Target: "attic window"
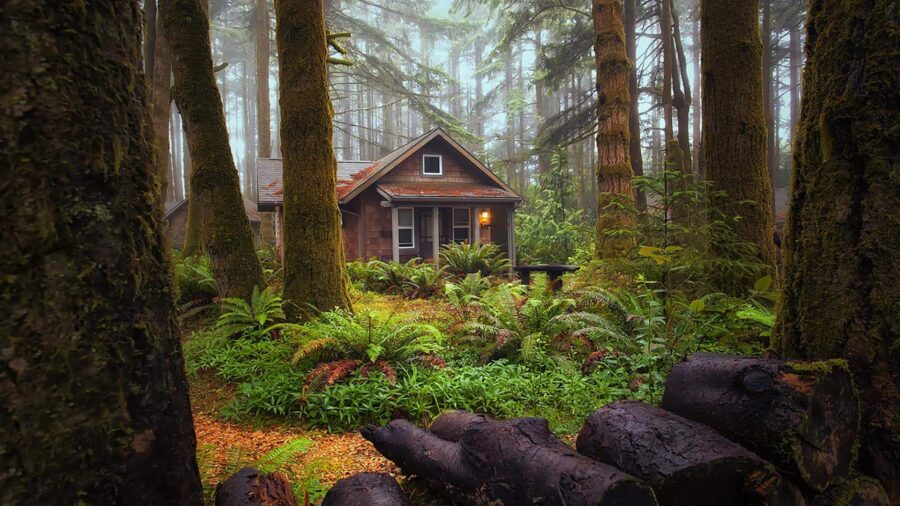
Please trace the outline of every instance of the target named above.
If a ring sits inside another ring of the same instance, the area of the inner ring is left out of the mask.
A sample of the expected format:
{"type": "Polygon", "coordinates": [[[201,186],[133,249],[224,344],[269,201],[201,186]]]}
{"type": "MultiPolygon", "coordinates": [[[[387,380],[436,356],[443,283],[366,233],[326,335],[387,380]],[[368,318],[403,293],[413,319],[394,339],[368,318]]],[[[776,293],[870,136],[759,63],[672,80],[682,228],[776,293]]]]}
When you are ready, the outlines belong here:
{"type": "Polygon", "coordinates": [[[442,175],[442,157],[439,155],[429,155],[425,154],[427,155],[423,155],[423,175],[442,175]]]}

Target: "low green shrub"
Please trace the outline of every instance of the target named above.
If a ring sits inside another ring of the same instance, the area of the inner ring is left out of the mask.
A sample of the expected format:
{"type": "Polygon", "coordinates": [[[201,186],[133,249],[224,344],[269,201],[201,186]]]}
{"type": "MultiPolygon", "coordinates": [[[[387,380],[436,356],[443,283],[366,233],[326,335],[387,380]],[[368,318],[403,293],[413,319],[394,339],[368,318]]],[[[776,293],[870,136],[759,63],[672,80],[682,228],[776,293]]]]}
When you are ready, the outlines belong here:
{"type": "Polygon", "coordinates": [[[425,298],[434,296],[442,287],[445,268],[436,268],[432,263],[424,262],[418,258],[414,258],[404,263],[394,262],[387,262],[376,259],[365,261],[355,261],[347,263],[346,269],[349,277],[354,286],[359,290],[380,293],[402,295],[415,298],[425,298]]]}
{"type": "Polygon", "coordinates": [[[456,276],[462,277],[468,274],[479,273],[483,276],[490,276],[501,273],[511,267],[508,259],[501,251],[498,245],[491,243],[473,244],[465,243],[451,243],[440,246],[440,262],[446,266],[448,272],[456,276]]]}

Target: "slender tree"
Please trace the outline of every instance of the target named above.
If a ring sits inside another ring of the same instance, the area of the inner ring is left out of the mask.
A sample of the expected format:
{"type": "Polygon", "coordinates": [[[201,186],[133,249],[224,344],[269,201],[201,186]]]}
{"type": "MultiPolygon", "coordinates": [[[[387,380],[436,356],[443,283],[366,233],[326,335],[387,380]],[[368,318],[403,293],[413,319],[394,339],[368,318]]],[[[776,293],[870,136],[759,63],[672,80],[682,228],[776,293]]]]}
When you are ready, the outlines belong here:
{"type": "Polygon", "coordinates": [[[284,174],[285,232],[285,298],[288,302],[288,314],[291,319],[306,319],[318,311],[351,307],[346,284],[341,227],[341,217],[336,195],[336,162],[332,144],[333,132],[332,111],[328,87],[328,45],[322,0],[279,0],[276,5],[276,39],[279,57],[281,132],[284,174]]]}
{"type": "Polygon", "coordinates": [[[100,1],[77,3],[35,1],[0,4],[0,95],[9,106],[0,107],[0,204],[5,225],[0,230],[0,299],[5,315],[0,321],[3,372],[0,376],[0,483],[0,502],[7,504],[165,504],[202,505],[202,491],[195,456],[195,440],[174,306],[171,268],[163,238],[157,176],[153,163],[149,108],[141,60],[141,15],[137,2],[100,1]]]}
{"type": "Polygon", "coordinates": [[[608,229],[627,224],[627,217],[615,206],[609,205],[613,199],[633,200],[629,121],[631,104],[629,94],[630,64],[626,51],[625,30],[623,22],[623,5],[621,0],[592,0],[593,27],[595,31],[594,48],[597,73],[596,79],[599,127],[597,136],[598,160],[596,175],[598,185],[596,255],[602,258],[621,254],[630,246],[630,242],[605,234],[608,229]]]}
{"type": "Polygon", "coordinates": [[[161,30],[157,30],[153,38],[155,45],[153,53],[153,73],[148,75],[153,79],[151,83],[152,95],[152,120],[154,135],[155,166],[159,176],[162,195],[168,199],[168,190],[170,182],[170,150],[170,135],[171,105],[172,61],[171,52],[165,36],[161,30]]]}
{"type": "MultiPolygon", "coordinates": [[[[633,175],[638,176],[643,176],[643,158],[641,142],[641,133],[639,109],[639,96],[637,70],[635,63],[637,42],[636,35],[636,0],[624,0],[624,22],[626,49],[627,57],[631,63],[629,77],[629,85],[630,107],[629,112],[630,158],[633,175]]],[[[646,196],[641,190],[635,189],[635,200],[641,208],[646,207],[646,196]]]]}
{"type": "MultiPolygon", "coordinates": [[[[737,237],[756,246],[759,261],[774,270],[773,223],[771,209],[772,192],[766,166],[766,130],[763,104],[762,55],[758,16],[758,0],[735,2],[724,0],[701,0],[701,13],[703,121],[702,127],[704,162],[707,178],[712,182],[713,190],[726,192],[727,196],[714,201],[714,205],[728,216],[741,216],[734,226],[737,237]]],[[[735,289],[742,289],[753,280],[719,280],[735,289]]],[[[724,255],[714,239],[712,247],[715,253],[724,255]]]]}
{"type": "Polygon", "coordinates": [[[900,46],[897,4],[891,0],[860,2],[848,0],[819,0],[810,3],[807,26],[807,64],[804,72],[802,108],[794,155],[794,170],[784,250],[785,283],[773,336],[773,348],[784,356],[808,359],[847,358],[860,393],[862,419],[860,469],[881,479],[895,504],[900,502],[900,386],[900,317],[900,305],[895,286],[900,263],[897,247],[900,242],[900,185],[898,181],[900,134],[896,121],[900,113],[900,79],[896,70],[896,48],[900,46]]]}
{"type": "Polygon", "coordinates": [[[238,175],[231,153],[221,98],[215,81],[209,36],[209,20],[203,0],[160,0],[159,11],[166,37],[174,55],[173,69],[175,77],[174,96],[182,115],[192,160],[190,184],[192,206],[198,207],[202,244],[209,255],[221,296],[249,298],[254,287],[264,287],[262,270],[254,249],[252,233],[242,200],[238,175]]]}
{"type": "Polygon", "coordinates": [[[271,123],[269,93],[269,53],[270,49],[268,5],[266,0],[256,0],[255,9],[255,33],[256,43],[255,47],[256,65],[257,120],[258,142],[259,158],[271,158],[271,123]]]}

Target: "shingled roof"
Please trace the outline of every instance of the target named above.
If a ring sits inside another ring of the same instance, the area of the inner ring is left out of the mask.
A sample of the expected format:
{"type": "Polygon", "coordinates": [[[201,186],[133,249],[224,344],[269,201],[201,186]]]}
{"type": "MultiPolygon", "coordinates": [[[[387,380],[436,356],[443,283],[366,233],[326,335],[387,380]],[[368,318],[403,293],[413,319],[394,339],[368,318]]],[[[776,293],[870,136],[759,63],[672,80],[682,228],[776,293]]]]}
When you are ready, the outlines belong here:
{"type": "MultiPolygon", "coordinates": [[[[481,198],[499,198],[512,201],[521,200],[516,193],[462,146],[440,128],[436,128],[414,139],[375,161],[338,161],[336,191],[339,203],[343,204],[348,202],[420,148],[435,138],[440,137],[457,150],[500,188],[496,188],[486,185],[468,185],[472,188],[459,188],[456,192],[469,192],[465,195],[454,195],[458,197],[481,198]],[[499,190],[503,196],[491,190],[499,190]],[[482,187],[477,190],[474,186],[482,187]]],[[[273,207],[283,202],[283,176],[282,159],[257,159],[258,200],[260,208],[273,207]]],[[[422,185],[416,189],[406,188],[403,197],[398,193],[399,198],[411,197],[412,193],[425,191],[422,185]]],[[[452,197],[447,194],[443,197],[452,197]]]]}

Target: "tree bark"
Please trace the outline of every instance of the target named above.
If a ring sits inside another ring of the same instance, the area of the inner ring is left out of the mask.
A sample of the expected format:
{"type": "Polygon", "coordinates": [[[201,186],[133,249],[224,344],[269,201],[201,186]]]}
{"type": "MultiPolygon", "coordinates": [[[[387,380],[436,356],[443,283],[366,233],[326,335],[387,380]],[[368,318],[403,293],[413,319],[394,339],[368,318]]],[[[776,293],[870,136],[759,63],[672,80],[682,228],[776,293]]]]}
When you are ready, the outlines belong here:
{"type": "Polygon", "coordinates": [[[258,146],[259,158],[271,158],[272,153],[270,104],[269,99],[269,58],[270,54],[269,23],[267,0],[256,0],[256,21],[255,25],[256,49],[256,78],[258,146]]]}
{"type": "Polygon", "coordinates": [[[633,202],[630,132],[630,112],[631,104],[629,89],[631,64],[626,52],[626,41],[623,20],[623,6],[621,0],[592,0],[593,18],[599,129],[597,135],[598,161],[596,172],[598,190],[597,205],[596,246],[595,255],[599,258],[606,258],[622,255],[632,247],[632,241],[621,236],[611,236],[604,233],[609,229],[630,225],[630,217],[612,204],[614,198],[633,202]]]}
{"type": "Polygon", "coordinates": [[[792,27],[790,32],[789,53],[790,79],[790,98],[791,102],[790,111],[790,122],[791,142],[792,150],[797,148],[793,145],[797,142],[797,127],[800,117],[800,72],[802,64],[801,33],[801,27],[799,25],[792,27]]]}
{"type": "Polygon", "coordinates": [[[221,296],[249,299],[254,287],[265,288],[261,266],[255,252],[251,228],[242,201],[239,179],[231,153],[222,102],[215,82],[209,38],[209,20],[202,0],[160,0],[159,11],[166,36],[174,56],[173,68],[175,77],[174,96],[182,116],[192,160],[191,181],[191,205],[199,208],[200,230],[203,245],[210,258],[221,296]]]}
{"type": "Polygon", "coordinates": [[[380,473],[361,473],[340,480],[328,491],[321,506],[411,506],[410,502],[394,478],[386,474],[380,473]]]}
{"type": "Polygon", "coordinates": [[[372,442],[381,453],[399,465],[403,471],[420,477],[458,497],[465,495],[469,504],[499,504],[503,505],[540,504],[550,506],[570,506],[620,504],[636,506],[657,504],[648,485],[620,471],[577,454],[550,432],[546,420],[524,418],[505,422],[485,420],[467,426],[458,442],[447,441],[427,431],[418,428],[402,420],[396,420],[384,427],[363,429],[363,436],[372,442]]]}
{"type": "MultiPolygon", "coordinates": [[[[692,126],[693,148],[693,171],[697,176],[697,181],[706,181],[706,176],[701,161],[701,144],[702,102],[700,93],[695,93],[693,103],[693,121],[692,126]]],[[[700,24],[700,16],[698,11],[694,16],[692,22],[692,69],[694,90],[701,90],[701,78],[700,63],[701,59],[700,24]]]]}
{"type": "Polygon", "coordinates": [[[804,73],[802,109],[794,157],[794,171],[784,249],[785,281],[773,335],[773,348],[785,358],[822,359],[841,357],[847,360],[860,393],[862,420],[860,447],[860,470],[882,480],[895,504],[900,502],[900,369],[900,349],[896,345],[900,331],[900,303],[894,287],[900,263],[896,245],[900,243],[900,222],[896,219],[900,201],[900,186],[897,179],[899,133],[897,125],[900,83],[896,69],[896,47],[900,46],[895,2],[884,0],[863,3],[831,0],[810,3],[807,26],[807,64],[804,73]]]}
{"type": "Polygon", "coordinates": [[[157,19],[157,11],[156,0],[145,0],[143,13],[144,17],[144,30],[143,57],[144,73],[148,78],[152,79],[154,72],[154,57],[156,49],[157,19]]]}
{"type": "Polygon", "coordinates": [[[667,381],[662,407],[674,413],[706,424],[789,472],[798,474],[809,487],[819,491],[847,477],[854,459],[853,447],[858,431],[859,410],[857,396],[845,364],[840,361],[803,363],[698,352],[673,368],[667,381]]]}
{"type": "MultiPolygon", "coordinates": [[[[624,22],[626,54],[630,63],[629,84],[629,97],[630,101],[629,116],[629,154],[633,176],[644,176],[641,140],[641,129],[639,111],[639,95],[636,62],[636,0],[624,0],[624,22]]],[[[635,200],[640,209],[647,208],[646,195],[638,188],[634,188],[635,200]]]]}
{"type": "Polygon", "coordinates": [[[633,475],[652,486],[660,503],[668,505],[731,505],[743,504],[790,505],[797,504],[795,497],[803,497],[786,487],[773,466],[739,445],[727,439],[711,428],[638,401],[618,401],[601,408],[589,416],[578,436],[576,446],[579,453],[633,475]]]}
{"type": "Polygon", "coordinates": [[[245,467],[216,486],[215,495],[215,506],[298,506],[298,501],[292,489],[290,481],[284,476],[278,473],[265,474],[252,467],[245,467]]]}
{"type": "Polygon", "coordinates": [[[333,138],[332,111],[328,88],[327,43],[322,0],[279,0],[276,6],[276,37],[279,56],[281,131],[284,174],[285,246],[285,297],[287,314],[291,320],[306,320],[319,311],[328,311],[335,308],[350,309],[351,305],[346,284],[340,213],[335,189],[337,164],[332,146],[333,138]]]}
{"type": "Polygon", "coordinates": [[[202,504],[202,493],[195,455],[195,440],[174,304],[171,264],[162,234],[163,227],[141,50],[141,14],[137,2],[96,1],[79,3],[37,1],[0,3],[0,96],[4,97],[0,115],[0,210],[4,225],[0,231],[0,300],[5,313],[0,322],[2,372],[0,376],[0,490],[2,504],[202,504]]]}
{"type": "MultiPolygon", "coordinates": [[[[761,71],[761,49],[757,0],[736,3],[724,0],[701,0],[703,107],[703,161],[708,179],[712,184],[712,190],[725,192],[727,196],[713,199],[712,205],[727,217],[741,216],[733,227],[738,239],[753,244],[756,248],[757,260],[774,273],[775,258],[773,239],[773,221],[771,212],[772,192],[766,167],[766,134],[761,71]]],[[[744,290],[754,279],[718,279],[721,288],[736,291],[744,290]]],[[[715,245],[726,239],[713,237],[712,242],[713,253],[726,258],[729,253],[715,245]]]]}
{"type": "Polygon", "coordinates": [[[172,80],[172,57],[169,45],[161,29],[154,37],[155,42],[154,61],[152,79],[152,118],[154,133],[154,142],[155,164],[158,175],[161,195],[166,196],[170,182],[170,129],[172,94],[171,96],[172,80]]]}
{"type": "MultiPolygon", "coordinates": [[[[773,79],[773,59],[772,14],[772,0],[762,0],[762,79],[765,117],[766,122],[767,156],[766,160],[768,176],[771,188],[775,187],[775,173],[777,166],[775,136],[776,120],[774,112],[773,79]]],[[[774,215],[774,201],[769,210],[774,215]]]]}

